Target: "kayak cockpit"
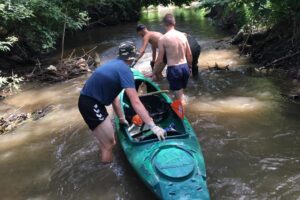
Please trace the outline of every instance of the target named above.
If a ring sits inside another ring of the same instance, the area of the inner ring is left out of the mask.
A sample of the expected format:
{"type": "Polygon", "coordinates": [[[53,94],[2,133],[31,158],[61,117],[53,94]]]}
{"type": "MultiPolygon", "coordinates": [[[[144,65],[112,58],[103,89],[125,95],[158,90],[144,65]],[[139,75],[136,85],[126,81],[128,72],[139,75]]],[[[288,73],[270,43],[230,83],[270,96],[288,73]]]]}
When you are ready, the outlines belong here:
{"type": "MultiPolygon", "coordinates": [[[[167,133],[166,139],[169,139],[187,137],[188,135],[183,122],[172,109],[167,95],[163,94],[154,94],[152,95],[140,96],[140,99],[143,104],[156,124],[165,129],[167,133]]],[[[129,123],[129,128],[124,127],[126,135],[132,142],[138,143],[142,143],[156,141],[157,139],[156,135],[153,134],[151,130],[143,130],[143,126],[137,126],[131,121],[136,114],[136,113],[132,107],[130,102],[125,93],[121,101],[123,105],[123,109],[126,119],[129,123]]],[[[136,86],[138,89],[141,84],[145,84],[147,89],[147,93],[152,92],[159,91],[153,85],[144,81],[139,80],[135,80],[136,82],[136,86]]]]}

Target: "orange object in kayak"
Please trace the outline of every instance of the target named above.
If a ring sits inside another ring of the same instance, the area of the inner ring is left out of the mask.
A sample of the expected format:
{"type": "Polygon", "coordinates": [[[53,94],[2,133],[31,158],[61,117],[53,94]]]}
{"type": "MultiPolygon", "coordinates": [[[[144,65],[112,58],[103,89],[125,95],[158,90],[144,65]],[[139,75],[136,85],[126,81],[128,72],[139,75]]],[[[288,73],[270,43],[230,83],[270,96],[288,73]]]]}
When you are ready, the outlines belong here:
{"type": "Polygon", "coordinates": [[[175,100],[171,105],[171,107],[176,114],[177,114],[180,119],[183,119],[184,117],[184,111],[183,106],[181,100],[175,100]]]}
{"type": "Polygon", "coordinates": [[[132,122],[132,123],[136,125],[137,126],[142,126],[143,122],[140,116],[139,115],[135,115],[134,117],[133,115],[132,122]]]}

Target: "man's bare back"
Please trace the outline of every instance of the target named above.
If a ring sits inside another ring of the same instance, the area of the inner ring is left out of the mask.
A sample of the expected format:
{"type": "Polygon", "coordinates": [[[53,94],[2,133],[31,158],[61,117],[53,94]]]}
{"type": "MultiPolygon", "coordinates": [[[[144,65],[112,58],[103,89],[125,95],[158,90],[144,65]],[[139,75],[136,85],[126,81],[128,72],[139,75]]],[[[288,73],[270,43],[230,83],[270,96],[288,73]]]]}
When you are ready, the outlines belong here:
{"type": "Polygon", "coordinates": [[[158,32],[152,31],[145,31],[145,33],[143,37],[143,42],[142,46],[140,50],[141,55],[139,56],[141,57],[143,56],[149,43],[151,44],[152,52],[152,62],[155,62],[157,54],[158,44],[159,39],[162,37],[162,34],[158,32]]]}
{"type": "Polygon", "coordinates": [[[140,55],[138,59],[140,59],[144,54],[149,43],[151,44],[152,50],[152,62],[154,63],[156,59],[158,44],[159,39],[163,36],[162,35],[160,32],[153,31],[149,31],[145,25],[140,24],[140,25],[137,26],[137,32],[139,36],[143,38],[143,43],[141,48],[140,49],[140,55]]]}
{"type": "Polygon", "coordinates": [[[156,48],[157,50],[158,46],[158,42],[159,40],[163,35],[162,33],[153,31],[149,31],[148,35],[147,33],[148,41],[152,46],[152,48],[156,48]]]}
{"type": "Polygon", "coordinates": [[[169,66],[173,66],[181,64],[187,63],[186,54],[187,49],[189,49],[188,42],[186,37],[183,33],[178,31],[174,29],[172,29],[160,38],[159,45],[159,50],[163,49],[164,53],[166,54],[167,60],[167,65],[169,66]]]}
{"type": "Polygon", "coordinates": [[[190,71],[189,67],[192,63],[192,56],[188,41],[184,33],[175,30],[175,26],[176,22],[175,17],[171,14],[166,14],[163,20],[164,25],[166,32],[159,40],[158,45],[159,53],[153,69],[153,78],[155,79],[157,75],[163,70],[160,67],[163,62],[164,55],[165,57],[166,55],[168,68],[167,69],[167,78],[169,85],[170,90],[174,91],[175,98],[180,100],[184,103],[183,97],[184,97],[183,93],[183,89],[187,87],[190,71]]]}

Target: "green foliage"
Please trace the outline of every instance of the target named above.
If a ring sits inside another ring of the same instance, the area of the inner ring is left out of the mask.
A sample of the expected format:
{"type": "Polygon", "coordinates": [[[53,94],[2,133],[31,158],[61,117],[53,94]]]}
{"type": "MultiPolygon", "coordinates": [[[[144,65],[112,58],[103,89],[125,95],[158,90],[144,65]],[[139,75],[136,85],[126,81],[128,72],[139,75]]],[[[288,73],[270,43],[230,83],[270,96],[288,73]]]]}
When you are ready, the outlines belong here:
{"type": "Polygon", "coordinates": [[[295,20],[300,21],[300,1],[298,0],[237,0],[204,0],[200,2],[202,2],[203,7],[210,9],[216,6],[221,6],[226,10],[225,15],[232,12],[236,13],[239,19],[240,24],[238,25],[243,25],[247,24],[254,25],[271,26],[284,20],[288,20],[291,21],[295,20]]]}
{"type": "Polygon", "coordinates": [[[1,76],[1,70],[0,72],[0,88],[1,88],[7,84],[7,77],[5,77],[1,76]]]}
{"type": "Polygon", "coordinates": [[[141,3],[140,1],[132,0],[100,0],[96,1],[92,1],[85,3],[85,6],[89,13],[91,18],[92,23],[95,21],[104,24],[113,24],[124,21],[128,21],[137,20],[140,12],[141,7],[141,3]]]}
{"type": "Polygon", "coordinates": [[[56,0],[47,1],[41,0],[0,0],[0,51],[9,51],[10,47],[18,40],[26,45],[32,52],[44,52],[54,48],[58,37],[61,35],[64,23],[66,23],[67,30],[77,30],[82,28],[88,20],[87,13],[80,8],[79,1],[75,0],[64,1],[56,0]]]}
{"type": "Polygon", "coordinates": [[[12,47],[14,43],[18,41],[18,38],[14,36],[8,36],[4,41],[0,41],[0,53],[1,51],[5,52],[10,51],[11,46],[12,47]]]}
{"type": "Polygon", "coordinates": [[[0,88],[2,92],[8,93],[12,94],[19,91],[20,89],[20,85],[24,80],[24,78],[12,73],[12,75],[7,77],[6,76],[2,76],[0,70],[0,88]]]}
{"type": "Polygon", "coordinates": [[[162,5],[166,6],[170,4],[173,4],[177,6],[180,6],[184,4],[189,4],[194,1],[192,0],[143,0],[142,2],[143,6],[147,6],[145,7],[152,5],[156,6],[158,5],[162,5]]]}
{"type": "Polygon", "coordinates": [[[171,3],[178,5],[191,2],[193,0],[145,0],[143,1],[129,0],[52,0],[0,0],[0,53],[9,51],[14,44],[22,44],[18,46],[32,53],[40,53],[47,52],[53,49],[62,34],[64,25],[66,25],[66,31],[72,31],[82,29],[88,22],[90,17],[95,21],[102,22],[102,20],[110,22],[127,21],[133,19],[137,19],[141,6],[156,5],[160,4],[167,5],[171,3]]]}
{"type": "Polygon", "coordinates": [[[20,85],[24,80],[24,78],[22,77],[20,77],[16,74],[12,74],[11,76],[7,78],[7,86],[6,86],[9,90],[10,93],[12,93],[16,92],[20,90],[20,85]]]}

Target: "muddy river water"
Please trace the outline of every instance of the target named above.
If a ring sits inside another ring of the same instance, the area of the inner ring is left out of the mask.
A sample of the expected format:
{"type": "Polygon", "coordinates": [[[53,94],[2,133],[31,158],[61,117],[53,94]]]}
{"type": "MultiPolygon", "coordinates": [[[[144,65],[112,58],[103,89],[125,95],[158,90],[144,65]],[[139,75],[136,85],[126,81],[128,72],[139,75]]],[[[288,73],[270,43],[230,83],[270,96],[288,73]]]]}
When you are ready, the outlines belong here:
{"type": "MultiPolygon", "coordinates": [[[[186,114],[198,136],[206,162],[208,185],[212,199],[300,199],[300,105],[291,102],[281,96],[282,91],[289,86],[289,82],[278,78],[251,76],[244,72],[249,65],[247,59],[239,56],[237,49],[224,43],[229,37],[216,28],[210,20],[204,18],[201,12],[187,9],[161,9],[157,11],[144,12],[141,21],[154,30],[163,31],[160,23],[162,14],[173,11],[176,16],[178,29],[193,34],[202,46],[202,53],[200,59],[200,79],[191,81],[186,92],[187,99],[186,114]],[[214,70],[207,70],[208,65],[212,67],[216,62],[221,66],[229,65],[230,71],[214,70]]],[[[104,165],[99,162],[98,147],[90,132],[84,123],[77,109],[77,100],[80,89],[89,74],[69,81],[52,85],[40,84],[33,84],[19,94],[10,97],[0,103],[0,114],[10,111],[20,110],[28,112],[50,105],[53,110],[41,119],[25,123],[9,134],[0,135],[0,199],[68,199],[143,200],[156,199],[142,183],[131,168],[119,146],[115,148],[115,160],[111,165],[104,165]]],[[[135,24],[125,24],[117,26],[95,29],[75,35],[67,41],[68,50],[96,47],[103,63],[115,56],[117,45],[122,41],[130,39],[141,45],[140,39],[135,34],[135,24]]],[[[149,70],[150,48],[136,67],[145,71],[149,70]]],[[[163,89],[169,88],[165,80],[158,83],[163,89]]]]}

